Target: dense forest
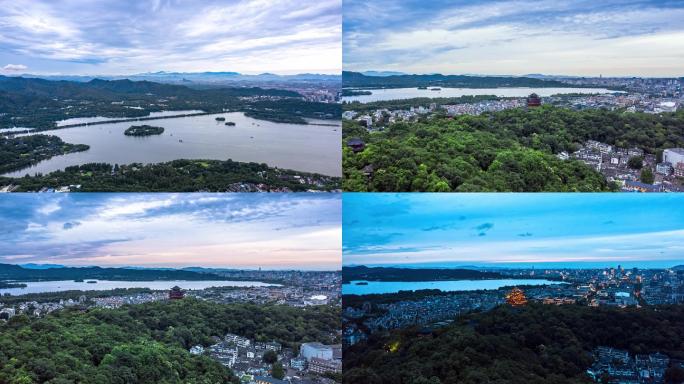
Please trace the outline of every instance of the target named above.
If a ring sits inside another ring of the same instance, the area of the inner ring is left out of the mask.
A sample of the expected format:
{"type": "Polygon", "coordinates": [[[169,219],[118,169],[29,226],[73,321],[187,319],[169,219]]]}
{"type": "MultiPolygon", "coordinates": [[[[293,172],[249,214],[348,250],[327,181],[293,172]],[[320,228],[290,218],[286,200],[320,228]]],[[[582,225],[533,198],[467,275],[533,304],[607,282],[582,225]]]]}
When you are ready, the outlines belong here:
{"type": "Polygon", "coordinates": [[[368,76],[357,72],[343,71],[342,78],[343,87],[370,88],[397,88],[420,87],[437,86],[461,88],[486,88],[509,87],[568,87],[568,85],[562,82],[554,80],[543,80],[534,78],[522,77],[497,77],[457,75],[445,75],[439,74],[417,75],[412,74],[384,76],[368,76]]]}
{"type": "Polygon", "coordinates": [[[309,189],[322,190],[332,190],[341,188],[340,178],[270,167],[265,164],[235,162],[230,160],[225,161],[213,160],[175,160],[170,162],[144,165],[136,163],[125,165],[114,165],[103,163],[94,163],[68,167],[61,171],[56,171],[46,175],[28,176],[17,178],[0,178],[0,185],[14,185],[18,187],[16,191],[38,191],[44,187],[53,188],[71,185],[81,185],[79,191],[90,192],[118,191],[123,192],[189,192],[202,191],[221,192],[226,191],[229,185],[236,183],[266,184],[271,188],[289,188],[294,191],[305,191],[309,189]],[[294,176],[314,177],[321,185],[302,183],[294,176]]]}
{"type": "Polygon", "coordinates": [[[10,264],[0,264],[0,280],[20,281],[93,279],[114,280],[144,281],[155,280],[227,280],[217,274],[203,273],[182,270],[150,269],[109,268],[95,267],[60,267],[41,269],[24,268],[18,265],[10,264]]]}
{"type": "Polygon", "coordinates": [[[587,140],[596,140],[622,147],[639,147],[650,153],[659,153],[663,148],[684,146],[684,113],[666,114],[625,113],[620,111],[592,110],[579,111],[548,106],[531,110],[519,108],[475,116],[437,117],[412,123],[395,123],[384,131],[368,133],[365,128],[353,122],[346,122],[342,128],[345,141],[356,136],[366,143],[365,150],[355,153],[346,146],[343,153],[344,189],[351,191],[605,191],[615,187],[607,184],[603,176],[580,161],[562,161],[554,155],[563,151],[572,152],[587,140]]]}
{"type": "Polygon", "coordinates": [[[164,132],[164,128],[155,126],[145,125],[135,125],[128,128],[124,131],[124,135],[129,136],[142,136],[159,135],[164,132]]]}
{"type": "Polygon", "coordinates": [[[129,118],[146,116],[151,112],[189,110],[201,110],[205,112],[248,111],[253,114],[259,113],[260,118],[276,121],[291,120],[301,122],[301,118],[339,118],[341,108],[338,104],[306,102],[299,93],[287,90],[252,88],[217,88],[195,89],[180,85],[163,84],[147,81],[115,80],[106,80],[94,79],[88,82],[58,81],[30,78],[0,76],[0,128],[19,127],[30,127],[42,130],[55,128],[55,121],[71,118],[99,116],[114,118],[129,118]]]}
{"type": "Polygon", "coordinates": [[[342,274],[343,282],[347,283],[351,281],[359,280],[376,281],[402,281],[406,282],[413,281],[466,280],[498,279],[505,277],[498,272],[483,272],[470,269],[450,269],[410,268],[379,267],[353,266],[355,267],[342,267],[342,274]]]}
{"type": "Polygon", "coordinates": [[[374,337],[344,350],[344,384],[376,384],[503,383],[548,384],[593,383],[585,373],[592,362],[591,351],[600,345],[629,350],[632,354],[661,352],[675,359],[684,359],[684,305],[658,308],[625,309],[593,308],[576,305],[557,306],[531,304],[524,307],[501,306],[491,311],[463,316],[450,326],[425,332],[416,328],[395,331],[374,337]]]}
{"type": "Polygon", "coordinates": [[[0,135],[0,174],[14,171],[34,165],[43,160],[49,159],[54,156],[83,151],[90,149],[88,145],[66,143],[60,138],[56,136],[40,135],[36,135],[8,138],[0,135]]]}
{"type": "Polygon", "coordinates": [[[237,379],[229,369],[207,357],[190,355],[187,349],[196,344],[210,345],[212,336],[222,336],[229,332],[262,341],[276,340],[286,346],[297,348],[300,343],[310,341],[332,342],[330,335],[340,328],[340,310],[331,307],[295,308],[283,306],[260,306],[245,304],[222,305],[187,298],[179,301],[147,303],[115,309],[61,310],[39,319],[31,319],[23,315],[14,316],[7,324],[0,326],[0,382],[16,384],[46,383],[55,384],[79,383],[88,384],[110,383],[131,384],[161,383],[166,384],[202,384],[237,383],[237,379]]]}

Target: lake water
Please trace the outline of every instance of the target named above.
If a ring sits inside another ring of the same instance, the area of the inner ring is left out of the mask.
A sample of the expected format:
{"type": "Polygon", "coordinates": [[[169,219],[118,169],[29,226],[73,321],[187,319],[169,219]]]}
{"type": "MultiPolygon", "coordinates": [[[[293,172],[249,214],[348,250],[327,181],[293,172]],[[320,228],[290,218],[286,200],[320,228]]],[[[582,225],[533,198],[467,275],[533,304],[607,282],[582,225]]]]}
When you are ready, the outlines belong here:
{"type": "Polygon", "coordinates": [[[85,282],[76,282],[72,280],[62,281],[25,282],[27,288],[16,288],[0,289],[0,294],[8,293],[12,295],[18,295],[34,293],[51,292],[58,292],[72,290],[92,291],[101,290],[109,290],[119,288],[148,288],[154,290],[167,290],[177,285],[183,289],[190,290],[195,290],[204,289],[210,287],[254,287],[277,286],[279,285],[253,281],[184,281],[180,280],[172,281],[120,281],[98,280],[90,279],[98,282],[94,284],[85,282]]]}
{"type": "Polygon", "coordinates": [[[14,127],[10,128],[2,128],[0,129],[0,133],[10,133],[17,132],[32,131],[33,129],[34,128],[18,127],[14,127]]]}
{"type": "MultiPolygon", "coordinates": [[[[67,125],[90,123],[96,122],[116,120],[126,119],[129,117],[118,117],[114,118],[99,116],[89,117],[72,118],[61,120],[56,122],[57,127],[61,127],[67,125]]],[[[143,117],[160,117],[177,115],[199,113],[205,112],[201,110],[180,110],[178,111],[168,111],[150,112],[149,115],[143,117]]]]}
{"type": "Polygon", "coordinates": [[[536,93],[542,97],[546,97],[556,94],[568,94],[572,93],[591,94],[597,94],[615,93],[616,91],[600,88],[539,88],[523,87],[501,88],[442,88],[438,91],[429,90],[434,87],[428,87],[428,89],[406,88],[382,89],[370,89],[371,95],[347,96],[341,99],[348,102],[357,101],[364,103],[376,101],[406,99],[422,97],[434,98],[445,97],[453,97],[483,95],[493,95],[501,97],[527,97],[532,93],[536,93]]]}
{"type": "Polygon", "coordinates": [[[357,281],[353,281],[348,284],[343,284],[342,288],[343,294],[353,294],[357,295],[378,294],[396,293],[400,291],[410,291],[430,289],[436,289],[447,292],[458,291],[493,290],[508,286],[539,285],[562,284],[561,282],[553,281],[542,279],[499,279],[497,280],[468,280],[446,281],[395,282],[375,281],[368,281],[366,285],[356,285],[357,281]]]}
{"type": "Polygon", "coordinates": [[[32,167],[6,174],[11,177],[21,177],[26,174],[49,173],[70,166],[96,162],[104,162],[112,164],[149,163],[165,162],[178,159],[209,159],[264,163],[276,167],[341,177],[341,128],[339,120],[311,120],[309,125],[299,124],[277,123],[249,118],[240,112],[227,113],[135,122],[111,123],[43,131],[38,133],[58,136],[67,143],[90,145],[87,151],[57,156],[41,162],[32,167]],[[127,136],[122,133],[132,125],[146,124],[165,128],[164,134],[144,137],[127,136]],[[215,117],[223,116],[226,120],[235,122],[236,126],[226,126],[224,122],[216,122],[215,117]],[[335,124],[329,126],[315,124],[335,124]]]}

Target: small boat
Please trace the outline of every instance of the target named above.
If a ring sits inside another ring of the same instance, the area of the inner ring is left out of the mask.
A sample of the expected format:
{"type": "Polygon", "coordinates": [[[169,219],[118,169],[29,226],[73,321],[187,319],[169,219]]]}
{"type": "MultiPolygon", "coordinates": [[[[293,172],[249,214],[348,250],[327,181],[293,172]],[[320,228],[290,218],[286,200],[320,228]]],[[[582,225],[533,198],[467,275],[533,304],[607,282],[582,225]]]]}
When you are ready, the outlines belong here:
{"type": "Polygon", "coordinates": [[[182,139],[179,139],[179,143],[182,143],[183,142],[182,139]]]}

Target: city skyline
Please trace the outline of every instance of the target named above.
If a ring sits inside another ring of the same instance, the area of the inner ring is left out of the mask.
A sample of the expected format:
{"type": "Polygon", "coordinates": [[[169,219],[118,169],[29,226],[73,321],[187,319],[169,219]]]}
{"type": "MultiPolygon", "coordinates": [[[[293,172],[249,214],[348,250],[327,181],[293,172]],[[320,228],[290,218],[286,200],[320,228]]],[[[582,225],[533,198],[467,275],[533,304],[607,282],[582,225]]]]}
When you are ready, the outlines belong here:
{"type": "Polygon", "coordinates": [[[547,75],[673,77],[684,76],[680,63],[684,60],[684,26],[680,21],[684,16],[684,5],[680,2],[646,0],[593,2],[583,0],[538,2],[534,1],[438,1],[428,6],[415,0],[366,2],[361,0],[345,1],[343,23],[343,66],[345,70],[361,72],[371,70],[423,74],[439,73],[448,74],[512,75],[541,74],[547,75]]]}
{"type": "Polygon", "coordinates": [[[247,1],[213,0],[200,3],[182,0],[154,0],[92,3],[79,0],[42,1],[2,0],[0,5],[0,75],[34,74],[49,75],[123,75],[161,71],[192,72],[217,71],[233,71],[248,74],[264,73],[291,74],[312,72],[338,74],[341,70],[341,0],[294,2],[288,0],[268,1],[247,1]]]}
{"type": "Polygon", "coordinates": [[[340,197],[334,194],[268,194],[132,194],[89,193],[57,195],[10,195],[0,198],[0,221],[3,230],[0,234],[0,263],[23,264],[58,264],[70,266],[90,266],[187,267],[194,266],[249,269],[283,269],[338,270],[340,265],[341,224],[340,197]]]}
{"type": "Polygon", "coordinates": [[[523,268],[583,268],[622,267],[665,268],[684,264],[682,240],[684,233],[684,200],[677,195],[607,194],[434,194],[374,194],[345,194],[343,201],[343,265],[449,267],[467,266],[523,268]]]}

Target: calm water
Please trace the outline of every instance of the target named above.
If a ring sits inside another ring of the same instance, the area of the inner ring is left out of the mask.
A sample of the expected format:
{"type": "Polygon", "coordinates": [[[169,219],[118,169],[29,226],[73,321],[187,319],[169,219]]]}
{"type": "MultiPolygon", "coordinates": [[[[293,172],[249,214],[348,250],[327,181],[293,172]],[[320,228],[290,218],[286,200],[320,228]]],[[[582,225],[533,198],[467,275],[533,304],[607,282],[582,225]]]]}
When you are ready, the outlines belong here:
{"type": "Polygon", "coordinates": [[[210,159],[265,163],[271,166],[341,177],[341,130],[339,121],[312,121],[310,125],[277,123],[249,118],[240,112],[155,120],[140,122],[126,122],[77,127],[39,132],[58,136],[68,143],[90,145],[88,151],[55,156],[32,167],[6,174],[11,177],[20,177],[26,174],[47,173],[75,165],[96,162],[104,162],[112,164],[147,163],[157,163],[180,159],[210,159]],[[124,136],[123,132],[132,125],[145,124],[166,128],[163,134],[145,137],[124,136]],[[236,122],[236,126],[226,126],[224,122],[214,121],[221,115],[228,121],[236,122]],[[337,125],[333,126],[313,125],[317,123],[337,125]]]}
{"type": "Polygon", "coordinates": [[[501,97],[526,97],[532,93],[536,93],[540,96],[545,97],[557,94],[582,93],[583,94],[597,94],[613,93],[617,92],[602,88],[534,88],[526,87],[504,88],[442,88],[438,91],[433,91],[429,89],[434,87],[428,87],[427,91],[414,88],[378,89],[368,90],[373,93],[370,95],[350,96],[341,98],[344,101],[358,101],[362,103],[366,103],[375,101],[405,99],[421,97],[437,98],[440,97],[453,97],[483,95],[495,95],[501,97]]]}
{"type": "Polygon", "coordinates": [[[212,287],[230,286],[231,287],[254,287],[273,286],[278,284],[270,284],[261,282],[247,281],[172,281],[122,281],[94,280],[99,282],[94,284],[83,282],[75,282],[71,280],[61,281],[26,282],[27,288],[20,288],[0,289],[0,294],[8,293],[12,295],[19,295],[33,293],[52,292],[56,292],[72,290],[93,291],[98,290],[109,290],[119,288],[149,288],[153,290],[167,290],[177,285],[183,289],[197,290],[212,287]]]}
{"type": "Polygon", "coordinates": [[[10,128],[4,128],[0,129],[0,133],[7,133],[18,132],[29,131],[33,130],[33,128],[17,127],[14,127],[10,128]]]}
{"type": "Polygon", "coordinates": [[[396,282],[388,282],[368,281],[366,285],[355,285],[357,281],[353,281],[349,284],[343,284],[342,289],[344,294],[352,294],[359,295],[395,293],[401,291],[410,291],[430,289],[436,289],[447,292],[458,291],[492,290],[507,286],[530,285],[538,285],[561,284],[559,282],[542,279],[501,279],[497,280],[469,280],[447,281],[396,282]]]}
{"type": "MultiPolygon", "coordinates": [[[[89,117],[73,118],[62,120],[56,122],[57,127],[61,127],[67,125],[89,123],[95,122],[117,120],[126,119],[126,117],[108,118],[110,117],[95,116],[97,117],[89,117]]],[[[180,110],[178,111],[170,111],[150,112],[148,116],[144,117],[158,117],[178,115],[185,114],[202,113],[204,111],[198,110],[180,110]]]]}

